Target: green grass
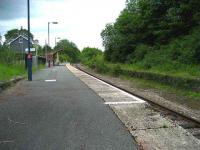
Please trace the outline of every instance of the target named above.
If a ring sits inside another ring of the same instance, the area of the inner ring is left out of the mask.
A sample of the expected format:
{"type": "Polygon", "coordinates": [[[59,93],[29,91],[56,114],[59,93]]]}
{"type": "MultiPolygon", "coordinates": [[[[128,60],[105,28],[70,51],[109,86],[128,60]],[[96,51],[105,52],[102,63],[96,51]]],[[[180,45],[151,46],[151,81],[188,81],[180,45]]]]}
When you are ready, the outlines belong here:
{"type": "Polygon", "coordinates": [[[183,86],[179,87],[174,87],[172,83],[160,83],[163,81],[155,80],[151,80],[143,79],[139,78],[129,77],[125,74],[123,74],[123,70],[128,70],[132,71],[156,73],[157,74],[165,75],[187,79],[199,79],[200,77],[200,66],[194,65],[181,64],[176,62],[171,62],[171,64],[158,64],[155,66],[148,69],[147,69],[143,66],[140,64],[119,64],[109,63],[102,59],[95,59],[88,63],[89,65],[85,64],[90,68],[96,70],[97,72],[117,77],[121,75],[130,80],[131,79],[137,80],[143,87],[146,87],[154,89],[161,89],[174,93],[178,93],[179,95],[183,95],[191,98],[200,99],[200,93],[196,92],[198,90],[195,90],[191,87],[187,87],[183,82],[183,86]]]}
{"type": "Polygon", "coordinates": [[[140,72],[146,72],[153,73],[170,76],[175,77],[191,79],[200,79],[200,67],[199,65],[183,63],[176,61],[167,60],[163,61],[167,58],[162,58],[159,54],[157,57],[159,58],[152,58],[149,56],[152,60],[145,60],[145,59],[135,63],[130,64],[130,63],[123,64],[121,63],[113,63],[105,61],[105,60],[102,54],[98,56],[94,57],[87,61],[82,63],[88,66],[93,69],[98,70],[99,70],[100,73],[104,72],[108,72],[112,70],[115,70],[116,72],[120,72],[120,67],[122,70],[126,70],[140,72]],[[155,60],[159,59],[158,60],[158,61],[155,60]]]}
{"type": "Polygon", "coordinates": [[[198,92],[188,91],[187,90],[186,95],[190,97],[199,99],[200,101],[200,93],[198,92]]]}
{"type": "Polygon", "coordinates": [[[200,66],[195,65],[191,65],[183,64],[173,62],[170,64],[159,64],[153,67],[148,69],[143,66],[140,64],[114,64],[108,63],[108,64],[109,67],[113,67],[117,65],[120,65],[120,67],[126,70],[137,71],[147,72],[160,74],[164,75],[168,75],[177,77],[186,78],[195,79],[199,79],[200,77],[200,66]]]}
{"type": "MultiPolygon", "coordinates": [[[[17,76],[23,76],[27,77],[27,72],[24,67],[24,64],[13,65],[1,64],[0,65],[0,81],[6,81],[13,78],[17,76]]],[[[44,68],[46,66],[42,64],[41,65],[40,63],[38,68],[33,67],[32,70],[34,72],[38,71],[39,70],[44,68]]]]}
{"type": "MultiPolygon", "coordinates": [[[[134,87],[145,90],[150,89],[154,90],[163,91],[164,93],[168,93],[175,94],[178,96],[182,96],[186,97],[192,101],[200,101],[200,93],[198,92],[193,91],[189,89],[185,89],[176,87],[176,88],[157,81],[141,79],[142,78],[135,78],[128,76],[123,75],[119,75],[119,79],[120,78],[124,80],[128,80],[132,83],[134,87]]],[[[112,69],[108,69],[110,70],[102,73],[101,71],[101,74],[106,75],[113,76],[112,72],[109,71],[112,69]]],[[[108,68],[116,66],[116,64],[108,64],[109,67],[108,68]]],[[[86,65],[87,69],[91,70],[91,68],[87,66],[86,65]]],[[[137,68],[137,66],[133,66],[136,67],[133,69],[137,68]]],[[[129,65],[126,66],[130,67],[129,65]]],[[[124,64],[123,66],[125,66],[124,64]]],[[[130,69],[129,67],[128,69],[130,69]]],[[[121,66],[122,68],[122,65],[121,66]]]]}
{"type": "MultiPolygon", "coordinates": [[[[17,76],[23,76],[27,77],[27,72],[25,68],[24,61],[21,54],[19,53],[15,53],[8,48],[9,47],[3,46],[5,47],[0,47],[0,81],[6,81],[10,79],[15,78],[17,76]]],[[[41,64],[39,64],[38,68],[32,68],[33,72],[37,72],[36,71],[45,67],[45,65],[41,64]]]]}
{"type": "Polygon", "coordinates": [[[17,76],[24,75],[25,75],[26,71],[24,68],[24,65],[14,65],[0,64],[0,81],[6,81],[17,76]]]}
{"type": "Polygon", "coordinates": [[[125,76],[120,76],[121,79],[132,81],[136,87],[137,86],[138,88],[145,89],[153,89],[158,90],[169,93],[174,93],[179,96],[183,96],[196,100],[200,101],[200,93],[198,92],[191,91],[188,89],[183,89],[177,88],[164,84],[154,81],[147,80],[143,79],[134,78],[125,76]]]}

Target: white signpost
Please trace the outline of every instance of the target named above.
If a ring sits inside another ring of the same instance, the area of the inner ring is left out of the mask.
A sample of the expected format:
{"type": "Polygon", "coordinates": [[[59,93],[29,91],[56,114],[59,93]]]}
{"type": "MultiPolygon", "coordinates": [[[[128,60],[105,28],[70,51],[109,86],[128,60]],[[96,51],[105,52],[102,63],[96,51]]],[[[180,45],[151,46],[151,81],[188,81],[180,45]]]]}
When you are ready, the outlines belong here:
{"type": "MultiPolygon", "coordinates": [[[[37,50],[34,48],[30,48],[30,52],[35,52],[37,50]]],[[[27,49],[26,47],[25,52],[28,52],[28,48],[27,49]]]]}
{"type": "MultiPolygon", "coordinates": [[[[36,56],[32,56],[32,62],[33,66],[37,68],[38,66],[38,57],[36,56]]],[[[37,50],[34,48],[30,48],[30,52],[35,52],[37,50]]],[[[28,48],[27,49],[26,47],[25,52],[28,53],[28,48]]]]}

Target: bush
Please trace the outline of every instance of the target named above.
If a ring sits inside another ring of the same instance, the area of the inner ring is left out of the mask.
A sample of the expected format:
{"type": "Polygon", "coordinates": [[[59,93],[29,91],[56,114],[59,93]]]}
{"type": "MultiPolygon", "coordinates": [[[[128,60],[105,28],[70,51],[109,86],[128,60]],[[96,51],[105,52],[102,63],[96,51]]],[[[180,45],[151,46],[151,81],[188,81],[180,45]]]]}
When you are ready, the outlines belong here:
{"type": "Polygon", "coordinates": [[[101,54],[102,55],[98,55],[84,62],[84,65],[88,66],[90,68],[95,70],[100,73],[104,73],[108,72],[109,68],[108,70],[108,67],[105,62],[103,55],[101,54]]]}
{"type": "Polygon", "coordinates": [[[118,77],[121,73],[122,75],[122,69],[120,65],[118,63],[116,66],[115,64],[112,68],[111,66],[111,71],[112,75],[115,75],[113,76],[118,77]]]}
{"type": "Polygon", "coordinates": [[[85,65],[92,69],[95,69],[95,58],[88,60],[83,63],[85,65]]]}
{"type": "Polygon", "coordinates": [[[184,64],[199,64],[200,62],[200,45],[199,40],[200,42],[200,35],[199,37],[200,32],[200,28],[198,27],[199,28],[194,28],[190,34],[172,41],[166,46],[161,48],[162,51],[167,51],[169,57],[167,59],[177,61],[184,64]]]}
{"type": "Polygon", "coordinates": [[[93,58],[95,69],[97,72],[101,73],[105,73],[109,71],[109,69],[105,62],[103,55],[99,55],[97,56],[94,58],[93,58]]]}
{"type": "Polygon", "coordinates": [[[170,63],[170,61],[167,56],[164,52],[157,50],[153,50],[155,51],[148,52],[145,56],[143,60],[137,63],[143,68],[146,69],[152,69],[150,68],[154,67],[158,65],[161,65],[166,63],[170,63]]]}
{"type": "Polygon", "coordinates": [[[84,64],[88,63],[86,62],[89,61],[98,55],[102,55],[102,51],[96,48],[93,48],[87,47],[83,49],[81,53],[81,62],[84,64]]]}
{"type": "Polygon", "coordinates": [[[149,46],[145,45],[138,45],[140,46],[136,47],[135,51],[131,54],[128,56],[127,61],[129,63],[135,63],[141,61],[145,58],[145,55],[153,50],[153,48],[149,46]]]}
{"type": "Polygon", "coordinates": [[[71,62],[70,57],[67,55],[60,55],[59,58],[60,62],[71,62]]]}

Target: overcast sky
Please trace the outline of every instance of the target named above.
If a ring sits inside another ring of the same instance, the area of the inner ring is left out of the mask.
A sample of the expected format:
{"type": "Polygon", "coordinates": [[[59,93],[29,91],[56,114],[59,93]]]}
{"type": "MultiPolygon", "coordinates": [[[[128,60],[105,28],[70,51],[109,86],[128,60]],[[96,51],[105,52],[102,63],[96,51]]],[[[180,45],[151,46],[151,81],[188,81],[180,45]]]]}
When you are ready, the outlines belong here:
{"type": "MultiPolygon", "coordinates": [[[[47,38],[47,23],[54,20],[60,23],[57,25],[50,24],[50,36],[51,46],[54,46],[55,41],[55,37],[60,37],[63,39],[67,38],[68,40],[72,41],[81,49],[88,46],[93,47],[97,47],[102,49],[102,40],[100,34],[103,29],[107,23],[113,23],[125,6],[125,0],[31,0],[31,32],[34,34],[35,38],[39,40],[40,44],[44,45],[45,41],[47,38]]],[[[0,33],[4,35],[7,30],[14,28],[20,28],[21,25],[23,28],[27,28],[27,15],[26,4],[27,0],[0,0],[0,33]]]]}

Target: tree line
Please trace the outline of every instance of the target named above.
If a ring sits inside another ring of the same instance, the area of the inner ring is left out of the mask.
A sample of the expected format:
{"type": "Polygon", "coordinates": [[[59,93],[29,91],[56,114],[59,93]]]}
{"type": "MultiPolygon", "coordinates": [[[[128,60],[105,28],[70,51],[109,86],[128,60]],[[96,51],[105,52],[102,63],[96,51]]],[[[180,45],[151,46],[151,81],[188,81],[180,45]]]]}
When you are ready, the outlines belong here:
{"type": "Polygon", "coordinates": [[[177,61],[183,63],[200,63],[200,46],[199,42],[200,38],[198,36],[200,32],[199,26],[200,20],[200,0],[127,0],[125,9],[121,13],[114,23],[106,25],[105,29],[102,31],[101,35],[103,40],[103,44],[105,48],[104,56],[107,61],[125,63],[135,63],[150,59],[150,57],[153,57],[158,60],[160,56],[163,61],[177,61]]]}

